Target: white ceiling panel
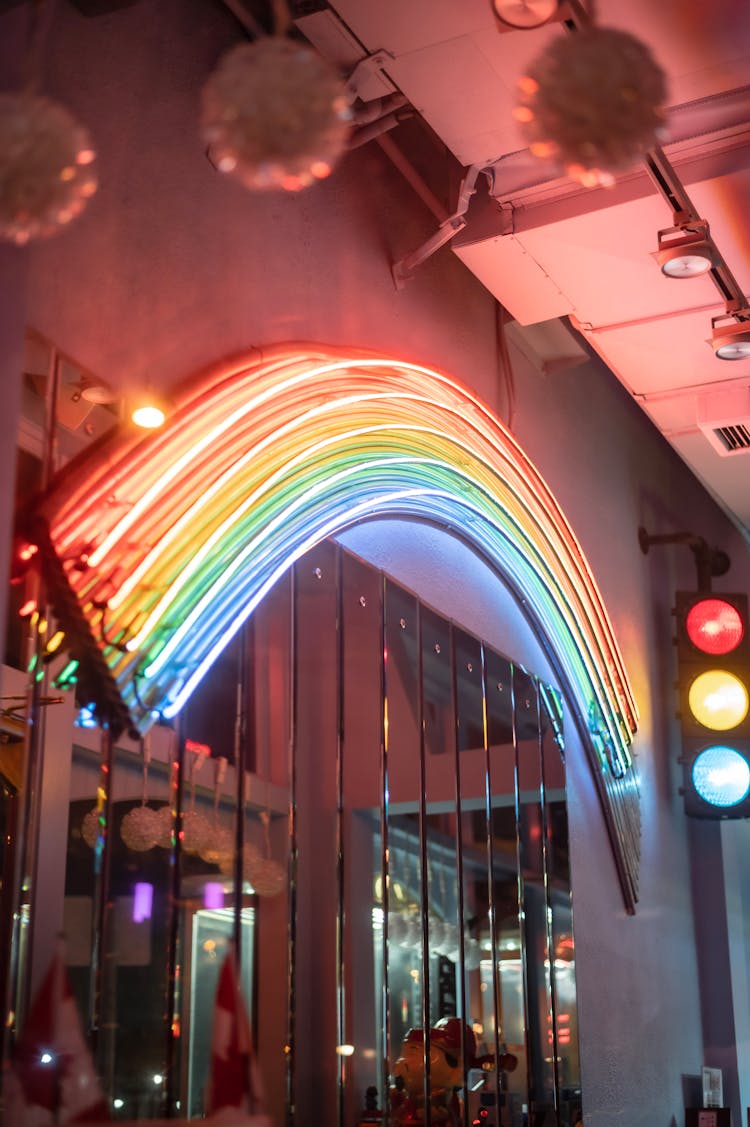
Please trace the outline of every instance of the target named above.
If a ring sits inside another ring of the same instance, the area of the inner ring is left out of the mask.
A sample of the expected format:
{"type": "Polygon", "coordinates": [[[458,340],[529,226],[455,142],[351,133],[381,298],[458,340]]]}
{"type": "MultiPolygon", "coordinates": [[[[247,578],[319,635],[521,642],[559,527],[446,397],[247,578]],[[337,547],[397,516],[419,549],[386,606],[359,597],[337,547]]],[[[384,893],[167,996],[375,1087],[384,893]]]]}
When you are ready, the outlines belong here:
{"type": "Polygon", "coordinates": [[[664,278],[654,258],[659,230],[673,226],[673,208],[640,163],[621,175],[613,192],[584,191],[529,155],[513,117],[518,78],[553,37],[579,33],[558,22],[533,31],[497,30],[488,0],[335,0],[330,6],[368,52],[389,51],[384,70],[462,165],[485,167],[491,196],[478,191],[469,209],[467,226],[452,241],[454,251],[522,326],[568,315],[581,324],[590,343],[696,473],[750,534],[750,454],[721,457],[697,425],[697,396],[729,386],[750,387],[750,358],[734,363],[717,360],[710,345],[711,315],[726,315],[727,293],[747,303],[750,275],[750,0],[595,0],[597,24],[618,27],[643,40],[666,73],[672,128],[665,150],[697,214],[705,219],[730,275],[723,273],[723,293],[709,276],[682,280],[664,278]]]}

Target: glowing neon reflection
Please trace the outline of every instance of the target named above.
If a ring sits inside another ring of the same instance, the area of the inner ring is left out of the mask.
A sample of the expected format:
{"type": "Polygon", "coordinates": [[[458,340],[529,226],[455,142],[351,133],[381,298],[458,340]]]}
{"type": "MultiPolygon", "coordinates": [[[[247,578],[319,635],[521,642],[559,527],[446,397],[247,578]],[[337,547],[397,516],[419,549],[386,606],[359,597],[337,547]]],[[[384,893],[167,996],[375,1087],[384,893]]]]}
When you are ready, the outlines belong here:
{"type": "Polygon", "coordinates": [[[608,616],[579,544],[546,484],[503,425],[466,389],[446,375],[418,365],[382,357],[310,346],[277,348],[186,385],[164,429],[147,434],[125,429],[80,459],[54,486],[44,506],[52,546],[134,726],[145,732],[157,713],[174,716],[240,625],[289,566],[315,544],[356,521],[380,514],[435,521],[456,531],[510,580],[549,640],[602,761],[617,775],[625,774],[638,714],[608,616]]]}

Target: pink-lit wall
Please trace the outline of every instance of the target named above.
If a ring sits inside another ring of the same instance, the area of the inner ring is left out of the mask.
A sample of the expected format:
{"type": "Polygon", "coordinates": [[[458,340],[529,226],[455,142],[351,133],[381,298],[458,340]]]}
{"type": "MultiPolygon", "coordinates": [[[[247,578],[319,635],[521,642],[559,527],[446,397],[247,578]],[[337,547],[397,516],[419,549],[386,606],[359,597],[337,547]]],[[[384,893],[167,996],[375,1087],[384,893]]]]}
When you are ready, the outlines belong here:
{"type": "MultiPolygon", "coordinates": [[[[215,172],[203,153],[197,129],[200,87],[223,49],[237,39],[237,25],[221,3],[195,0],[143,0],[131,7],[92,19],[59,2],[47,37],[43,87],[66,103],[90,128],[98,154],[101,187],[83,216],[61,236],[4,259],[0,347],[4,393],[0,545],[6,561],[9,538],[11,412],[17,409],[18,345],[25,288],[25,320],[84,365],[124,390],[145,378],[165,389],[209,362],[269,342],[303,339],[368,347],[441,367],[470,385],[502,416],[505,402],[498,375],[493,300],[446,247],[424,265],[403,291],[394,289],[389,263],[413,249],[434,230],[435,221],[375,145],[348,154],[330,180],[296,196],[250,195],[215,172]]],[[[641,777],[643,828],[640,903],[634,918],[624,912],[596,793],[585,759],[573,742],[569,763],[572,857],[586,1126],[683,1123],[683,1074],[695,1075],[718,1045],[702,1044],[702,1011],[689,865],[689,837],[678,794],[670,609],[672,590],[695,581],[687,549],[657,549],[645,558],[637,547],[637,525],[661,532],[687,529],[730,551],[736,561],[726,589],[748,588],[747,555],[738,535],[610,374],[596,361],[544,378],[514,351],[517,387],[516,437],[549,482],[583,547],[608,606],[642,713],[635,750],[641,777]]],[[[390,552],[397,573],[426,571],[406,537],[393,528],[389,543],[371,548],[390,552]]],[[[0,16],[0,55],[13,49],[28,4],[0,16]]],[[[435,565],[451,570],[447,545],[435,565]]]]}

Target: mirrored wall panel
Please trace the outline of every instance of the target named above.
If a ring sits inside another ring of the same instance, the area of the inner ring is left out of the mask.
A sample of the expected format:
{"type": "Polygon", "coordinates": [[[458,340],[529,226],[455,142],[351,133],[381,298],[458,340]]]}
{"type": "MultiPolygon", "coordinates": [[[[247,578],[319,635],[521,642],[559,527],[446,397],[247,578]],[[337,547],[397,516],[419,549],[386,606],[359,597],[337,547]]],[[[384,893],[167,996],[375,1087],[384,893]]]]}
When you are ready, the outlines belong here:
{"type": "MultiPolygon", "coordinates": [[[[223,968],[230,964],[252,1037],[245,1064],[253,1086],[248,1105],[279,1127],[337,1127],[484,1124],[488,1127],[575,1126],[581,1111],[574,945],[568,841],[563,701],[553,688],[379,570],[326,540],[295,563],[236,633],[175,722],[156,721],[145,739],[116,739],[92,725],[83,700],[46,708],[40,754],[58,782],[40,794],[40,864],[31,856],[20,905],[12,902],[4,882],[0,927],[14,953],[5,993],[13,993],[19,1030],[63,927],[65,963],[87,1047],[114,1120],[197,1119],[216,1108],[216,1022],[221,1020],[223,968]]],[[[11,830],[18,806],[19,763],[9,739],[1,765],[0,821],[11,830]]],[[[2,865],[11,872],[16,860],[6,847],[2,865]]]]}

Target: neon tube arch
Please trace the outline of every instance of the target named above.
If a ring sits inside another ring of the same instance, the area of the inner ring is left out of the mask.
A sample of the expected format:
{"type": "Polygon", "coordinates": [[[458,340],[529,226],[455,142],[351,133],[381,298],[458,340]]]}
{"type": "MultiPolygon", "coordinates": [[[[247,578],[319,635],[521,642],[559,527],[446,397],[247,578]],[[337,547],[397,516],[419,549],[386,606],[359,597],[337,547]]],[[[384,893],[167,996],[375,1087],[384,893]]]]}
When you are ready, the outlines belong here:
{"type": "Polygon", "coordinates": [[[274,347],[212,370],[188,383],[178,394],[175,410],[163,430],[146,434],[123,427],[68,466],[52,484],[29,531],[41,548],[54,610],[67,636],[63,644],[71,659],[60,678],[77,677],[84,696],[88,691],[101,718],[116,728],[148,729],[157,714],[170,718],[178,712],[211,664],[278,578],[312,545],[358,520],[377,515],[401,515],[438,522],[459,534],[505,576],[540,634],[585,729],[596,766],[615,788],[634,782],[629,748],[637,725],[637,711],[624,666],[602,598],[576,538],[545,482],[506,429],[476,397],[449,376],[420,365],[373,354],[305,344],[274,347]]]}

